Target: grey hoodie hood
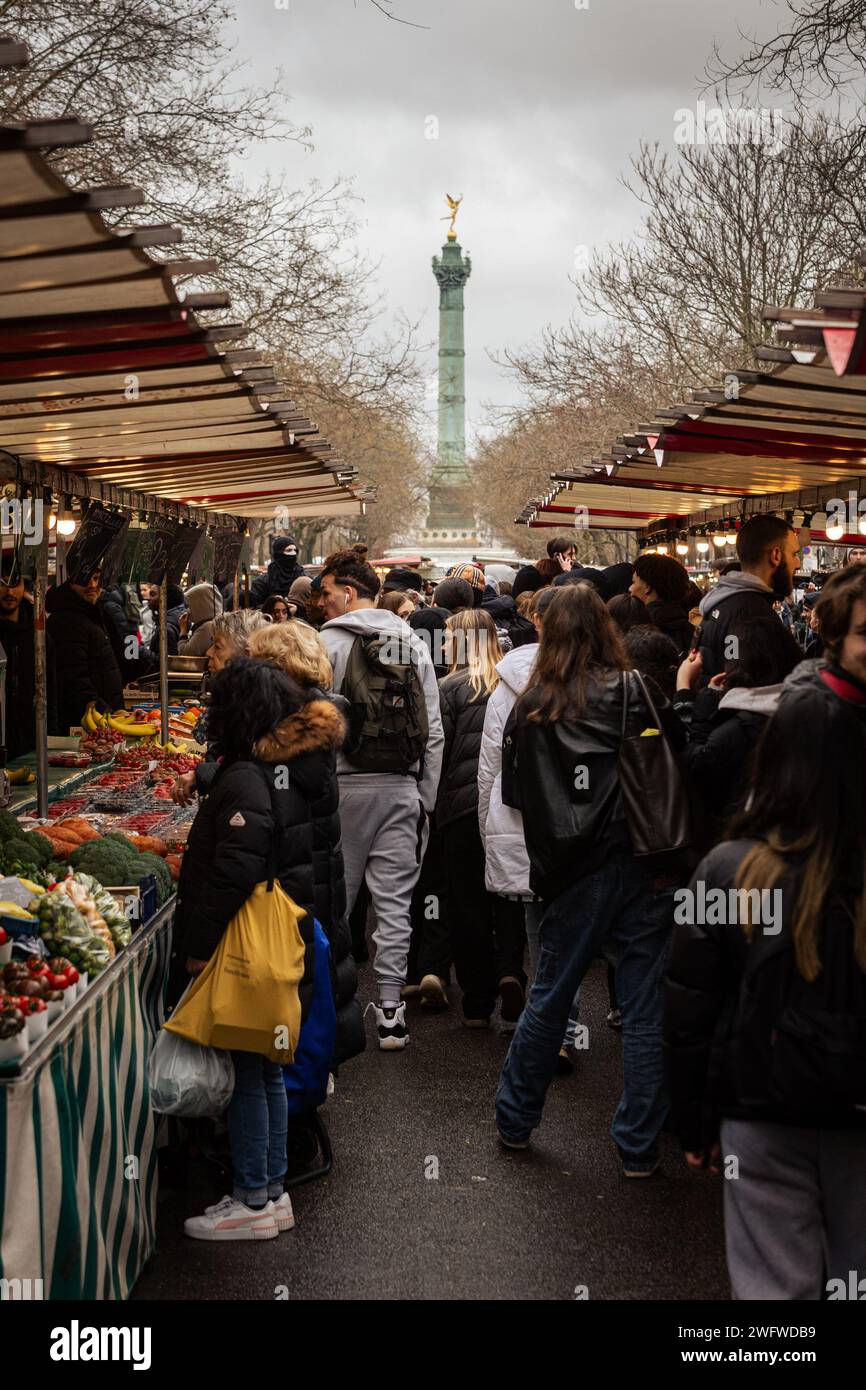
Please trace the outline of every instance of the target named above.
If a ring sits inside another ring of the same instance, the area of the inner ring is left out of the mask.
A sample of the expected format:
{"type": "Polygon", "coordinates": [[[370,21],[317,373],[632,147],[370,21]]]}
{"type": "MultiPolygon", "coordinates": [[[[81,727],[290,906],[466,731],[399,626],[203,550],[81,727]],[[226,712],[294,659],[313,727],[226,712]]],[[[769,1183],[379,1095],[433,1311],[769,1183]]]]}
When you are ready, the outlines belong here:
{"type": "Polygon", "coordinates": [[[527,643],[509,651],[495,667],[503,683],[511,689],[516,697],[521,695],[526,687],[539,650],[538,643],[527,643]]]}
{"type": "Polygon", "coordinates": [[[719,579],[719,583],[705,595],[698,607],[702,618],[707,617],[718,604],[728,598],[747,591],[768,595],[773,593],[771,587],[755,576],[747,573],[735,571],[719,579]]]}
{"type": "Polygon", "coordinates": [[[772,716],[775,712],[782,689],[782,683],[772,685],[752,688],[736,688],[724,694],[719,703],[719,710],[741,710],[745,712],[764,715],[768,717],[772,716]]]}
{"type": "Polygon", "coordinates": [[[386,609],[370,608],[346,613],[326,622],[320,630],[322,635],[338,630],[350,632],[354,636],[368,634],[372,631],[381,632],[393,631],[397,633],[403,630],[411,631],[406,623],[395,614],[386,609]]]}

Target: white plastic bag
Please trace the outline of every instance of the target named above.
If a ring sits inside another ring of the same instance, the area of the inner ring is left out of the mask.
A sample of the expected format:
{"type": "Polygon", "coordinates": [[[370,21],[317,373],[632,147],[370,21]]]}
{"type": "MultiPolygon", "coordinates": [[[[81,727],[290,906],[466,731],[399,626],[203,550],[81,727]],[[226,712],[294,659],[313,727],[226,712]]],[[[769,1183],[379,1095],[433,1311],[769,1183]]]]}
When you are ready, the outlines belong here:
{"type": "Polygon", "coordinates": [[[226,1051],[204,1047],[190,1042],[163,1027],[158,1036],[149,1061],[149,1079],[152,1109],[160,1113],[189,1118],[219,1118],[227,1108],[234,1090],[234,1070],[231,1055],[226,1051]]]}

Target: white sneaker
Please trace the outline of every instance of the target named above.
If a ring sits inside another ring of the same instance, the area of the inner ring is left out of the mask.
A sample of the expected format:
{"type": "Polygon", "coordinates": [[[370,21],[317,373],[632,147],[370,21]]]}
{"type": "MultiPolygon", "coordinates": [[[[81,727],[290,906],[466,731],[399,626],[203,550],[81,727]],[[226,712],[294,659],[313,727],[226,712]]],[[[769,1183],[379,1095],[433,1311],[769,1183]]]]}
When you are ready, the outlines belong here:
{"type": "Polygon", "coordinates": [[[204,1215],[187,1219],[184,1223],[184,1233],[195,1239],[215,1241],[260,1240],[275,1238],[279,1232],[273,1204],[270,1200],[262,1210],[256,1211],[227,1195],[218,1203],[206,1209],[204,1215]]]}
{"type": "Polygon", "coordinates": [[[293,1229],[295,1225],[295,1219],[289,1193],[284,1191],[281,1197],[273,1202],[275,1220],[279,1231],[283,1232],[293,1229]]]}
{"type": "Polygon", "coordinates": [[[371,1001],[364,1013],[373,1008],[375,1018],[380,1050],[402,1050],[410,1040],[405,1020],[405,1003],[401,1002],[398,1006],[385,1009],[371,1001]]]}

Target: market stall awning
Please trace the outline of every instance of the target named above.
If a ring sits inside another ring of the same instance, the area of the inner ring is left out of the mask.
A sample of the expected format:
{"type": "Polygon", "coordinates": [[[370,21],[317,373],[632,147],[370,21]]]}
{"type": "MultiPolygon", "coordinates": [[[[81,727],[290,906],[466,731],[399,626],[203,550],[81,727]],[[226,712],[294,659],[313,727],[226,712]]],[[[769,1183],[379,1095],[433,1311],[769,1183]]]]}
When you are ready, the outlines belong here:
{"type": "MultiPolygon", "coordinates": [[[[758,351],[766,369],[726,372],[720,387],[696,392],[691,400],[659,411],[655,420],[618,439],[608,453],[566,473],[554,474],[547,494],[531,500],[517,521],[535,527],[562,527],[577,516],[582,526],[650,531],[689,529],[762,510],[802,509],[807,515],[824,509],[833,497],[845,497],[866,478],[866,293],[838,289],[818,296],[815,309],[801,310],[768,306],[764,314],[776,322],[777,345],[758,351]]],[[[842,535],[839,544],[860,538],[853,528],[842,535]]],[[[824,532],[816,529],[814,538],[827,540],[824,532]]]]}
{"type": "Polygon", "coordinates": [[[101,210],[142,202],[139,189],[72,190],[45,163],[39,148],[89,140],[89,129],[73,120],[0,127],[0,446],[22,460],[119,488],[243,517],[266,516],[282,505],[295,517],[360,513],[372,492],[359,486],[355,469],[337,456],[254,348],[241,346],[243,324],[206,325],[201,314],[229,303],[223,294],[182,294],[174,278],[212,272],[215,262],[154,259],[148,248],[169,246],[182,239],[174,227],[141,227],[119,232],[106,227],[101,210]]]}

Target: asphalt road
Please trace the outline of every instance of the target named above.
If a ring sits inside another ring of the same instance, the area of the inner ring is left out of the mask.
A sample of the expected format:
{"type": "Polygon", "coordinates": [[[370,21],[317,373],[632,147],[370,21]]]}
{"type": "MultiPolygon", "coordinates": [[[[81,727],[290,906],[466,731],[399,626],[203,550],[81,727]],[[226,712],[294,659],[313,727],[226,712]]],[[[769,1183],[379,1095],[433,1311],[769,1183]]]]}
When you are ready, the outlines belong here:
{"type": "MultiPolygon", "coordinates": [[[[184,1238],[181,1221],[223,1194],[224,1186],[211,1168],[193,1165],[185,1190],[162,1190],[159,1199],[158,1248],[135,1288],[135,1299],[274,1299],[279,1293],[292,1299],[459,1299],[722,1300],[730,1297],[723,1252],[721,1179],[688,1172],[672,1140],[665,1140],[663,1169],[649,1181],[623,1181],[608,1130],[620,1089],[619,1038],[605,1023],[607,1000],[604,967],[591,971],[580,1000],[590,1042],[571,1078],[556,1078],[530,1153],[503,1152],[495,1137],[491,1102],[508,1039],[497,1031],[473,1033],[460,1027],[456,986],[447,1012],[435,1014],[409,1004],[410,1044],[402,1053],[380,1053],[368,1031],[368,1051],[344,1067],[326,1111],[336,1157],[331,1176],[293,1191],[297,1228],[265,1243],[206,1244],[184,1238]]],[[[361,998],[371,997],[371,970],[363,967],[361,998]]]]}

